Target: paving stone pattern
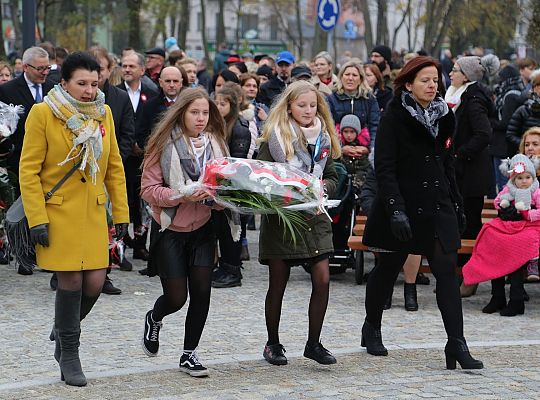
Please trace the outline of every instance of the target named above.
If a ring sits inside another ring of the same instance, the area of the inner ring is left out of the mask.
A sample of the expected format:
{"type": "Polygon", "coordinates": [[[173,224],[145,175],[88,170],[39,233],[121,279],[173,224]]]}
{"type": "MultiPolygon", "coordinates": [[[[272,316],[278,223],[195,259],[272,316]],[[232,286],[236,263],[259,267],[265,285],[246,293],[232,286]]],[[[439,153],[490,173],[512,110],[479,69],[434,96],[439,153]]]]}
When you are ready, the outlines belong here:
{"type": "MultiPolygon", "coordinates": [[[[178,370],[178,360],[182,350],[183,324],[187,307],[164,320],[158,357],[146,358],[141,348],[144,315],[161,293],[159,279],[140,276],[136,271],[145,265],[137,261],[133,272],[112,271],[111,278],[124,292],[119,296],[102,296],[82,325],[81,358],[89,383],[86,388],[72,388],[60,382],[58,366],[53,357],[54,343],[48,340],[53,317],[54,293],[49,287],[50,274],[38,270],[33,276],[20,276],[10,266],[0,266],[0,313],[2,332],[0,351],[0,399],[257,399],[408,399],[431,398],[498,399],[538,399],[540,378],[540,284],[525,285],[531,299],[526,305],[525,315],[511,318],[482,314],[480,310],[489,300],[490,284],[481,284],[476,296],[463,300],[466,336],[474,356],[483,360],[486,368],[479,371],[446,371],[443,350],[446,339],[435,300],[433,276],[430,286],[418,286],[420,311],[407,313],[403,308],[402,278],[398,280],[394,293],[393,308],[384,313],[383,338],[390,351],[388,357],[372,357],[360,347],[360,331],[364,316],[365,286],[354,284],[354,270],[332,276],[329,307],[322,335],[322,343],[337,356],[338,365],[322,366],[301,356],[307,335],[307,313],[310,291],[309,275],[300,267],[293,269],[285,296],[280,333],[289,361],[287,366],[271,366],[261,358],[265,341],[264,302],[267,285],[267,269],[256,262],[258,232],[248,232],[252,261],[245,262],[243,285],[238,288],[213,290],[210,314],[198,352],[211,373],[209,378],[192,378],[178,370]]],[[[372,267],[372,257],[366,255],[366,270],[372,267]]]]}

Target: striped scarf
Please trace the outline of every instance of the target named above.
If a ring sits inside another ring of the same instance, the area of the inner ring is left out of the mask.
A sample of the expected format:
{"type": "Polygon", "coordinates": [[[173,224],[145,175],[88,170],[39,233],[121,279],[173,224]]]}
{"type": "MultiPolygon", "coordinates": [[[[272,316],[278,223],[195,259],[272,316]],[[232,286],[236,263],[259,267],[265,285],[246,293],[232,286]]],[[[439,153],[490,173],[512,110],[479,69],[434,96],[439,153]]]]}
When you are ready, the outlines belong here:
{"type": "Polygon", "coordinates": [[[103,150],[101,127],[101,122],[105,119],[106,111],[104,106],[105,102],[104,94],[98,88],[96,100],[92,102],[80,102],[74,98],[58,84],[52,89],[48,93],[44,101],[51,109],[55,116],[64,122],[66,127],[72,131],[73,135],[73,146],[63,161],[57,164],[61,166],[70,161],[81,157],[81,163],[80,170],[84,170],[88,163],[89,170],[89,174],[94,184],[96,183],[96,179],[99,168],[98,161],[101,157],[103,150]]]}

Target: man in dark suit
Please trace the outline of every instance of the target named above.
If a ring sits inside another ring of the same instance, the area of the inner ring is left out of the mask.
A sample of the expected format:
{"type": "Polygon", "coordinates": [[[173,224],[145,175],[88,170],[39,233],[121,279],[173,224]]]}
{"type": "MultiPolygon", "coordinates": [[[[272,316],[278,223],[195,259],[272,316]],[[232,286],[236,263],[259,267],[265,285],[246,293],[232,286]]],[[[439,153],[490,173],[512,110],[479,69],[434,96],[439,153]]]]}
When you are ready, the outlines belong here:
{"type": "MultiPolygon", "coordinates": [[[[20,117],[15,131],[10,138],[2,143],[2,147],[6,147],[4,153],[11,149],[12,152],[8,159],[8,169],[18,176],[19,161],[21,156],[22,147],[25,131],[25,123],[30,110],[35,103],[42,102],[44,97],[52,86],[46,82],[47,76],[50,70],[49,58],[47,51],[39,47],[31,47],[24,52],[23,57],[23,74],[16,78],[0,86],[0,100],[6,104],[21,105],[24,107],[24,112],[20,117]]],[[[24,275],[32,275],[34,265],[23,265],[18,260],[18,273],[24,275]]],[[[18,195],[19,190],[18,185],[15,185],[16,195],[18,195]]]]}
{"type": "Polygon", "coordinates": [[[18,167],[21,154],[24,135],[24,128],[27,117],[33,104],[42,102],[44,97],[53,86],[45,82],[46,81],[50,68],[48,53],[43,49],[39,47],[31,47],[24,52],[23,57],[23,74],[20,76],[0,86],[0,100],[6,104],[21,105],[24,107],[24,112],[20,117],[16,130],[10,139],[13,146],[13,152],[8,161],[8,164],[12,171],[18,175],[18,167]]]}
{"type": "Polygon", "coordinates": [[[165,112],[169,106],[173,105],[182,89],[188,85],[187,80],[185,83],[181,72],[177,67],[171,66],[163,69],[158,81],[160,86],[160,94],[147,102],[145,105],[142,118],[142,128],[137,139],[138,145],[143,149],[150,135],[151,131],[159,120],[161,114],[165,112]]]}
{"type": "MultiPolygon", "coordinates": [[[[108,81],[114,61],[109,55],[108,50],[102,47],[92,47],[88,52],[95,57],[100,65],[100,71],[98,85],[105,95],[105,102],[111,109],[113,117],[115,129],[115,133],[122,159],[125,163],[127,159],[132,153],[135,142],[135,125],[133,108],[128,95],[125,91],[115,86],[110,85],[108,81]]],[[[121,289],[114,286],[108,275],[103,286],[102,292],[106,294],[121,294],[121,289]]],[[[120,270],[127,271],[132,271],[132,264],[124,257],[119,264],[120,270]]]]}
{"type": "MultiPolygon", "coordinates": [[[[136,259],[148,260],[148,252],[146,249],[147,228],[143,225],[140,194],[141,165],[144,153],[142,147],[136,142],[134,145],[131,153],[124,162],[126,177],[127,190],[131,221],[134,225],[134,237],[132,240],[127,234],[124,240],[127,245],[133,248],[133,257],[136,259]]],[[[122,59],[122,75],[123,81],[117,87],[127,92],[134,112],[135,124],[135,138],[139,137],[144,124],[143,115],[147,102],[158,95],[157,91],[149,88],[141,81],[141,77],[145,74],[145,57],[138,53],[130,52],[125,55],[122,59]]]]}

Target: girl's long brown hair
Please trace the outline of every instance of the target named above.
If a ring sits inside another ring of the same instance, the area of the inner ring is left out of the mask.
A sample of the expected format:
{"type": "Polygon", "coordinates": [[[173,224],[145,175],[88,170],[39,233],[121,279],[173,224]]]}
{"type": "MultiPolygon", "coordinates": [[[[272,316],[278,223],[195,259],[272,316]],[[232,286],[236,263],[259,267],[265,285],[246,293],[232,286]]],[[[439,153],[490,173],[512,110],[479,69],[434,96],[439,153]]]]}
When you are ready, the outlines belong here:
{"type": "Polygon", "coordinates": [[[225,116],[223,116],[225,123],[225,140],[228,144],[232,135],[232,131],[239,117],[240,110],[240,106],[243,101],[243,92],[239,85],[233,82],[226,82],[222,87],[220,91],[216,93],[215,98],[222,97],[229,103],[230,107],[229,113],[225,116]]]}
{"type": "Polygon", "coordinates": [[[188,108],[195,100],[204,99],[208,101],[209,105],[209,119],[206,127],[203,131],[211,133],[216,138],[220,145],[223,154],[228,154],[227,147],[225,143],[225,129],[224,122],[215,104],[210,98],[204,89],[198,88],[185,88],[180,94],[174,104],[169,108],[153,131],[146,146],[143,167],[156,158],[160,158],[163,151],[167,145],[171,140],[171,133],[177,125],[182,133],[186,132],[186,127],[184,123],[186,112],[188,108]]]}

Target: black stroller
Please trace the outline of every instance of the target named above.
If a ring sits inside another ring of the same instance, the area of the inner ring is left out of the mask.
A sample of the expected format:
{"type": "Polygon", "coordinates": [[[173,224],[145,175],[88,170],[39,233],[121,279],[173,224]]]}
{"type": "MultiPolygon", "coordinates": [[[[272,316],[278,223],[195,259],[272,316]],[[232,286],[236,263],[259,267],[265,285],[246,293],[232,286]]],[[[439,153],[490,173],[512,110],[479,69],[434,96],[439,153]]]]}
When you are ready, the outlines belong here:
{"type": "Polygon", "coordinates": [[[356,252],[348,247],[348,240],[352,233],[356,218],[356,201],[352,175],[348,173],[346,167],[341,163],[337,162],[334,164],[338,177],[338,184],[335,195],[332,198],[341,200],[339,206],[328,210],[330,217],[332,217],[332,227],[334,252],[329,260],[331,273],[344,273],[348,267],[355,269],[355,275],[363,276],[363,262],[357,262],[358,258],[356,252]]]}

